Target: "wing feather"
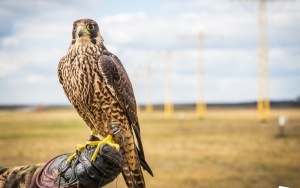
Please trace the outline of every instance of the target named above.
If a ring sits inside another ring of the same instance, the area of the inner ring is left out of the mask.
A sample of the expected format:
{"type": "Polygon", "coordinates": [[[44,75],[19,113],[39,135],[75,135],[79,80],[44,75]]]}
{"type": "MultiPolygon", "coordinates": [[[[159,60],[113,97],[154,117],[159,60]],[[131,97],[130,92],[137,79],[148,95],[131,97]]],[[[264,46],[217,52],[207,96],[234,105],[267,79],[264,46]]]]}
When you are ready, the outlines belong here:
{"type": "Polygon", "coordinates": [[[140,129],[137,114],[136,106],[136,102],[131,82],[120,60],[115,55],[108,51],[104,47],[103,54],[98,63],[99,69],[103,76],[111,93],[117,100],[123,110],[126,114],[129,120],[130,125],[134,132],[135,137],[137,141],[137,148],[138,154],[140,161],[140,163],[144,170],[146,170],[149,174],[153,176],[152,170],[151,169],[145,160],[145,158],[141,138],[140,133],[140,129]]]}
{"type": "Polygon", "coordinates": [[[137,115],[136,106],[136,102],[131,82],[123,66],[118,57],[114,55],[108,51],[104,50],[103,55],[100,60],[98,64],[100,71],[103,75],[109,89],[120,105],[126,113],[126,114],[129,119],[130,125],[133,129],[136,136],[137,141],[138,145],[138,149],[141,156],[140,157],[144,158],[144,154],[140,134],[140,129],[137,115]]]}

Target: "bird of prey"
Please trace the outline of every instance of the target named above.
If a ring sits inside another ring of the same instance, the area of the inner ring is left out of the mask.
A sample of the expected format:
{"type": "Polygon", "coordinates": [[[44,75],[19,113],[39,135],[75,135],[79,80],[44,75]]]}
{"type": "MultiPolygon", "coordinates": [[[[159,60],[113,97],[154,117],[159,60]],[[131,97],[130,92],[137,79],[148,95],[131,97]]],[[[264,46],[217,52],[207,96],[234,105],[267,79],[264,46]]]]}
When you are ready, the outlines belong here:
{"type": "MultiPolygon", "coordinates": [[[[124,165],[122,173],[128,187],[133,188],[141,188],[145,187],[145,183],[142,171],[142,168],[153,176],[152,171],[145,159],[141,138],[140,130],[136,107],[136,103],[132,86],[128,76],[122,64],[117,56],[107,50],[103,43],[98,24],[93,19],[81,19],[73,22],[72,38],[70,46],[67,52],[61,59],[58,66],[58,70],[59,80],[69,100],[91,130],[91,134],[94,136],[98,135],[104,137],[109,134],[110,130],[115,127],[118,127],[121,134],[114,134],[112,141],[111,138],[97,142],[98,148],[105,143],[112,145],[119,144],[124,160],[124,165]]],[[[93,157],[98,156],[94,153],[93,157]]]]}

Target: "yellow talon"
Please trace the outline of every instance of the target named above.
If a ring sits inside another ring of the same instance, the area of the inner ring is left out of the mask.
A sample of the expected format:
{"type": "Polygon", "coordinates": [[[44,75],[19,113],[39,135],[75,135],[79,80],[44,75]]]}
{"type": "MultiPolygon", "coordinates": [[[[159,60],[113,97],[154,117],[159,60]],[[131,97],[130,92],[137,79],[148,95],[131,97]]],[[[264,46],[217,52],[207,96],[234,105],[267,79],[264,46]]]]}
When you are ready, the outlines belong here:
{"type": "Polygon", "coordinates": [[[74,153],[67,158],[67,163],[71,164],[69,163],[71,163],[73,159],[75,159],[77,154],[75,153],[77,152],[74,153]]]}
{"type": "Polygon", "coordinates": [[[112,135],[108,135],[104,140],[100,141],[87,141],[87,145],[93,146],[97,145],[97,147],[94,152],[91,158],[92,163],[93,162],[95,161],[97,156],[100,151],[101,146],[105,145],[106,144],[107,144],[113,147],[118,150],[119,150],[119,145],[115,143],[112,139],[113,138],[112,135]]]}
{"type": "Polygon", "coordinates": [[[77,152],[78,152],[82,151],[85,147],[85,145],[79,144],[77,144],[76,147],[76,152],[71,155],[67,158],[67,162],[69,163],[73,162],[71,161],[76,158],[77,154],[77,152]]]}
{"type": "MultiPolygon", "coordinates": [[[[79,152],[83,150],[86,146],[97,146],[91,158],[91,161],[94,162],[96,160],[97,156],[100,151],[101,146],[107,144],[113,147],[117,150],[119,150],[120,147],[119,144],[117,144],[112,140],[114,132],[110,132],[108,136],[104,139],[100,141],[87,141],[85,145],[79,144],[77,144],[76,148],[76,152],[69,156],[67,160],[68,163],[71,163],[73,159],[75,159],[77,155],[77,152],[79,152]]],[[[92,138],[94,136],[95,138],[96,133],[95,129],[92,129],[91,134],[92,138]]]]}
{"type": "Polygon", "coordinates": [[[91,135],[94,136],[96,135],[96,130],[94,129],[91,130],[91,135]]]}

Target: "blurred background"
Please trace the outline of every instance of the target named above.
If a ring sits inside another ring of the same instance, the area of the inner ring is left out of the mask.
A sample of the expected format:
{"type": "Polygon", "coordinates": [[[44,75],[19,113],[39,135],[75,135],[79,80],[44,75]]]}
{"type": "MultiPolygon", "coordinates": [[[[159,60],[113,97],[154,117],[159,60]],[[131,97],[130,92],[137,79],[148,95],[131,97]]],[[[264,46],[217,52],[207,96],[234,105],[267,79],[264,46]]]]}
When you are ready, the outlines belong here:
{"type": "MultiPolygon", "coordinates": [[[[142,130],[142,137],[150,163],[154,170],[155,178],[146,177],[149,187],[275,187],[281,186],[300,187],[300,181],[300,47],[300,0],[187,0],[183,1],[165,0],[140,1],[74,0],[1,0],[0,5],[0,93],[0,165],[11,166],[36,163],[48,160],[59,153],[70,152],[78,142],[84,143],[89,130],[70,105],[59,83],[57,73],[58,62],[68,49],[71,39],[72,25],[75,20],[83,18],[91,18],[98,22],[107,49],[119,57],[128,73],[134,88],[142,130]]],[[[119,178],[118,185],[124,188],[121,178],[119,178]]]]}
{"type": "MultiPolygon", "coordinates": [[[[60,59],[66,52],[70,44],[73,21],[82,18],[91,18],[98,21],[104,42],[108,49],[120,58],[133,82],[138,102],[142,104],[147,103],[147,87],[151,88],[151,102],[157,104],[164,103],[166,83],[165,79],[166,73],[170,68],[171,86],[171,101],[175,103],[194,103],[197,99],[199,50],[203,51],[203,62],[205,70],[205,100],[210,103],[223,103],[256,101],[258,94],[259,1],[236,0],[220,1],[153,1],[149,2],[129,1],[98,1],[94,0],[80,1],[45,1],[41,0],[11,1],[5,0],[1,2],[0,57],[0,104],[69,104],[57,79],[57,65],[60,59]],[[199,35],[203,35],[201,49],[199,44],[199,35]],[[170,67],[165,67],[169,60],[170,67]]],[[[269,90],[271,100],[299,100],[300,92],[300,66],[299,62],[300,38],[299,12],[300,6],[298,1],[266,1],[266,38],[268,50],[269,90]]]]}

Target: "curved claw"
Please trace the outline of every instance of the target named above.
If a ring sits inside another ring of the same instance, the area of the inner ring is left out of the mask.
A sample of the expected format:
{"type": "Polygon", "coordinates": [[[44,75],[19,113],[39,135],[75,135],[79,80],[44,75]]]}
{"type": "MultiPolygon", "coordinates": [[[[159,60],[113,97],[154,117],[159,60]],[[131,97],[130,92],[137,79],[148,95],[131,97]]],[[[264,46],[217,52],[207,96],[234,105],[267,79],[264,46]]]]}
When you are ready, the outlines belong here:
{"type": "Polygon", "coordinates": [[[69,163],[73,162],[71,161],[76,158],[77,154],[76,152],[74,153],[67,158],[67,163],[71,164],[69,163]]]}
{"type": "Polygon", "coordinates": [[[67,158],[67,163],[69,163],[69,165],[72,161],[72,160],[76,158],[78,152],[82,151],[85,147],[85,145],[79,144],[77,144],[76,147],[76,152],[71,155],[67,158]]]}
{"type": "Polygon", "coordinates": [[[100,141],[93,141],[93,143],[91,143],[87,142],[87,145],[93,145],[91,146],[97,145],[97,147],[94,152],[91,158],[91,161],[94,162],[96,160],[97,156],[100,151],[101,146],[105,145],[106,144],[107,144],[113,147],[117,150],[119,150],[119,148],[120,148],[118,144],[115,143],[112,139],[112,135],[108,135],[104,140],[100,141]]]}
{"type": "MultiPolygon", "coordinates": [[[[120,132],[120,128],[116,126],[114,126],[109,132],[107,137],[104,139],[100,141],[99,141],[95,139],[90,139],[90,141],[87,141],[85,145],[79,144],[77,144],[76,148],[76,152],[69,156],[67,160],[68,163],[71,163],[73,159],[75,159],[77,155],[77,153],[81,151],[87,146],[97,146],[91,158],[92,163],[93,162],[96,160],[97,156],[100,151],[101,146],[107,144],[119,151],[120,147],[119,144],[116,143],[112,140],[113,136],[114,135],[120,132]]],[[[95,129],[92,129],[91,133],[91,137],[95,137],[96,133],[95,129]]]]}

